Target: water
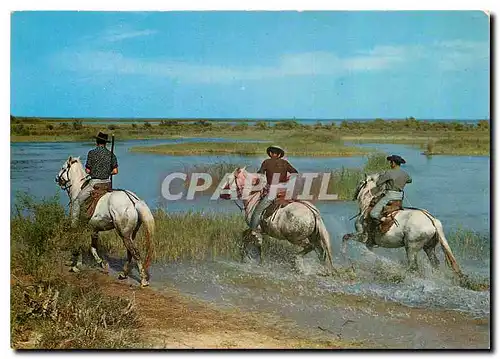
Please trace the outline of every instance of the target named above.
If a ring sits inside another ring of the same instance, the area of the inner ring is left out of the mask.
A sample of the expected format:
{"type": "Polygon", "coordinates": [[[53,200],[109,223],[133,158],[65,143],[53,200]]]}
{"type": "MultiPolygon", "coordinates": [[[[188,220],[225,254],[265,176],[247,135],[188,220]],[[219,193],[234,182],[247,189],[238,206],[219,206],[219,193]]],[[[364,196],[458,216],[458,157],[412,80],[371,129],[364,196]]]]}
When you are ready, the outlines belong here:
{"type": "MultiPolygon", "coordinates": [[[[403,276],[402,283],[386,283],[376,270],[383,267],[383,273],[405,273],[405,249],[376,249],[372,254],[361,244],[350,242],[349,255],[356,269],[357,280],[352,281],[318,277],[314,274],[319,265],[313,252],[305,259],[309,275],[290,274],[290,267],[282,263],[267,263],[262,267],[222,261],[191,263],[177,263],[157,264],[152,269],[153,285],[161,289],[161,283],[171,283],[184,292],[224,306],[238,306],[254,310],[269,311],[294,320],[302,326],[312,330],[318,326],[338,328],[348,319],[356,322],[344,329],[345,337],[365,338],[394,347],[433,347],[484,346],[489,337],[488,328],[479,328],[478,343],[471,343],[455,330],[448,336],[446,327],[437,334],[435,327],[421,327],[417,336],[412,328],[399,323],[399,316],[406,316],[401,312],[381,315],[373,309],[354,310],[348,306],[335,307],[328,301],[333,293],[350,294],[361,298],[370,297],[410,307],[460,311],[474,317],[489,318],[490,308],[490,292],[475,292],[455,286],[448,275],[431,271],[422,252],[418,262],[424,269],[424,277],[403,276]],[[263,285],[251,284],[256,280],[263,285]]],[[[361,145],[400,155],[407,160],[406,168],[414,182],[406,187],[406,204],[427,209],[442,221],[446,233],[458,228],[470,229],[490,238],[490,158],[467,156],[436,156],[428,158],[420,154],[419,150],[408,146],[388,144],[367,144],[361,145]]],[[[240,211],[231,201],[212,201],[202,198],[195,202],[162,200],[160,189],[163,179],[168,173],[184,170],[187,166],[223,161],[244,164],[254,168],[266,157],[215,156],[169,156],[128,152],[130,147],[176,142],[197,141],[219,141],[224,139],[180,139],[176,140],[130,140],[116,143],[115,148],[119,163],[119,175],[114,178],[114,187],[131,189],[148,202],[150,206],[166,207],[167,211],[184,211],[188,210],[234,212],[240,211]]],[[[61,192],[61,203],[67,204],[66,195],[59,190],[54,181],[55,176],[69,155],[80,156],[83,161],[92,144],[88,143],[12,143],[11,148],[11,201],[17,190],[26,191],[38,197],[49,196],[61,192]]],[[[336,266],[342,263],[338,255],[342,235],[353,230],[353,222],[348,219],[357,212],[355,202],[317,202],[331,237],[336,266]]],[[[344,158],[290,158],[293,165],[301,172],[332,170],[342,167],[361,167],[366,160],[362,157],[344,158]]],[[[490,266],[489,257],[475,260],[466,256],[458,258],[464,272],[482,280],[489,280],[490,266]]],[[[443,258],[439,249],[441,263],[443,258]]]]}
{"type": "MultiPolygon", "coordinates": [[[[413,183],[405,188],[405,204],[427,209],[442,221],[445,229],[456,228],[464,228],[488,234],[490,226],[490,157],[456,156],[436,156],[429,158],[421,155],[419,150],[404,145],[382,144],[364,144],[360,145],[402,155],[407,161],[406,169],[413,178],[413,183]]],[[[168,156],[128,152],[132,146],[152,146],[165,143],[198,142],[205,141],[226,141],[222,139],[197,139],[149,140],[132,140],[115,143],[115,150],[119,163],[119,175],[114,177],[114,187],[131,189],[144,199],[151,206],[166,206],[168,210],[177,211],[192,209],[222,211],[237,209],[232,202],[200,200],[194,204],[184,201],[164,201],[161,195],[161,184],[166,175],[173,172],[184,171],[186,167],[196,164],[205,164],[223,161],[245,164],[256,169],[267,155],[258,157],[224,156],[168,156]]],[[[54,181],[56,175],[69,155],[80,156],[84,163],[88,151],[93,145],[89,143],[11,143],[11,202],[16,191],[26,191],[38,197],[50,196],[61,192],[61,203],[67,203],[66,195],[58,189],[54,181]]],[[[343,167],[361,167],[366,160],[362,157],[334,158],[298,158],[290,159],[299,172],[332,170],[343,167]]],[[[356,213],[355,203],[350,202],[340,203],[320,203],[319,207],[327,218],[327,222],[344,232],[352,225],[347,219],[356,213]]]]}

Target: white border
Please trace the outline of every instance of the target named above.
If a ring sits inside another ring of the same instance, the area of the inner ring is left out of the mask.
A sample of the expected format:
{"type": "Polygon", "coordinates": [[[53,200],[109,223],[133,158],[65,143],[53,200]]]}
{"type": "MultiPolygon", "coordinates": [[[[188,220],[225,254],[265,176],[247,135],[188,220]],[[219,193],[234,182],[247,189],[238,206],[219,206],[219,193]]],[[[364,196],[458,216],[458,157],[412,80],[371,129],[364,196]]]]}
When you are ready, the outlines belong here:
{"type": "MultiPolygon", "coordinates": [[[[3,52],[3,68],[4,80],[2,84],[3,96],[1,96],[3,118],[1,126],[5,126],[1,132],[5,137],[2,143],[1,159],[2,169],[9,170],[9,174],[5,173],[0,177],[2,184],[1,188],[10,191],[10,160],[10,140],[9,136],[10,130],[7,119],[10,111],[10,12],[22,10],[81,10],[134,11],[159,10],[163,11],[182,10],[389,10],[490,10],[498,17],[498,1],[488,0],[462,1],[415,1],[410,3],[399,0],[386,0],[373,2],[354,0],[333,3],[321,0],[296,1],[292,0],[286,1],[282,0],[273,2],[261,0],[245,1],[229,1],[215,0],[203,2],[199,1],[185,1],[171,2],[144,0],[137,2],[91,0],[70,2],[59,0],[46,0],[42,2],[33,0],[3,1],[0,22],[2,30],[2,48],[8,50],[3,52]]],[[[11,357],[15,353],[10,349],[10,297],[5,293],[2,297],[1,321],[2,325],[2,356],[11,357]]],[[[4,199],[11,197],[6,192],[1,207],[2,230],[10,232],[10,203],[4,199]]],[[[7,251],[3,249],[2,272],[4,287],[10,282],[10,259],[7,251]]],[[[435,353],[423,352],[417,356],[451,356],[455,353],[435,353]]],[[[10,245],[7,241],[10,237],[8,233],[3,233],[4,247],[10,245]]],[[[254,353],[260,356],[274,355],[277,353],[254,353]]],[[[498,213],[495,213],[495,219],[491,223],[498,223],[498,213]]],[[[498,271],[496,264],[493,279],[497,277],[498,271]]],[[[494,102],[498,103],[498,93],[495,92],[494,102]]],[[[99,356],[103,355],[92,352],[91,356],[99,356]]],[[[305,356],[306,354],[293,353],[293,355],[305,356]]],[[[355,357],[363,356],[367,354],[356,354],[355,357]]],[[[498,190],[494,199],[498,201],[498,190]]],[[[496,18],[496,28],[498,28],[498,18],[496,18]]],[[[498,127],[494,133],[498,137],[498,127]]],[[[132,356],[139,357],[135,352],[132,356]]],[[[170,351],[169,356],[175,354],[170,351]]],[[[393,353],[400,356],[402,353],[393,353]]],[[[29,357],[33,354],[23,355],[29,357]]],[[[499,153],[496,149],[495,156],[499,153]]],[[[391,353],[382,353],[386,355],[391,353]]]]}

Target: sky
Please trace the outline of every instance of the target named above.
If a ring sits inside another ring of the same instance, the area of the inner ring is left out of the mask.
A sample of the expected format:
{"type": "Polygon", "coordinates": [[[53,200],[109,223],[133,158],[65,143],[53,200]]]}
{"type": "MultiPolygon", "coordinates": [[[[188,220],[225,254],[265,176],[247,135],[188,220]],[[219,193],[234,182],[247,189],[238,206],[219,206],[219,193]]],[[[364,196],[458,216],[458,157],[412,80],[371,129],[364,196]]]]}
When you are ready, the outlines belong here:
{"type": "Polygon", "coordinates": [[[187,12],[36,12],[12,12],[11,19],[11,114],[17,116],[61,117],[192,118],[290,118],[339,119],[404,118],[412,116],[418,119],[488,119],[490,115],[490,19],[482,11],[392,11],[225,12],[221,11],[187,12]]]}

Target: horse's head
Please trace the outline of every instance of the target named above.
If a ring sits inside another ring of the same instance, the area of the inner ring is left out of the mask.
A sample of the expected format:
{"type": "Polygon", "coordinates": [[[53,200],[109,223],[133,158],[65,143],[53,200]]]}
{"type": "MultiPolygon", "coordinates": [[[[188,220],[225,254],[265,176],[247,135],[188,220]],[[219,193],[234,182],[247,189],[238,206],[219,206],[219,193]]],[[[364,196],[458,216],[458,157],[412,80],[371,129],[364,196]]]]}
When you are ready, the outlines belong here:
{"type": "MultiPolygon", "coordinates": [[[[244,198],[253,190],[260,190],[262,186],[261,177],[252,173],[247,172],[245,167],[241,167],[243,168],[238,168],[233,172],[227,176],[227,182],[223,185],[223,189],[227,190],[230,189],[235,189],[239,199],[240,198],[244,198]],[[248,189],[248,192],[243,190],[248,189]]],[[[228,194],[221,194],[219,198],[226,199],[230,199],[232,195],[228,194]]]]}
{"type": "Polygon", "coordinates": [[[353,200],[359,200],[365,198],[367,194],[371,194],[371,190],[376,187],[376,183],[379,176],[378,172],[370,175],[364,174],[364,178],[359,181],[355,191],[355,193],[353,197],[353,200]]]}
{"type": "Polygon", "coordinates": [[[81,168],[81,163],[79,157],[74,157],[70,156],[63,164],[58,174],[55,178],[55,182],[63,189],[67,189],[71,186],[71,182],[73,179],[70,173],[75,166],[74,165],[78,163],[81,168]]]}

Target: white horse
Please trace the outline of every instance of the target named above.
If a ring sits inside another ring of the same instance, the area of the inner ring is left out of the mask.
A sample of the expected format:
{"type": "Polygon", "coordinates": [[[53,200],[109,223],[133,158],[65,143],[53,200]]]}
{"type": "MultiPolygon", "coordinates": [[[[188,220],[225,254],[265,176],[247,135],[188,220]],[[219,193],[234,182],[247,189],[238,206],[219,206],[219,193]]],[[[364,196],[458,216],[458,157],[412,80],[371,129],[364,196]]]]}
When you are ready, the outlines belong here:
{"type": "MultiPolygon", "coordinates": [[[[115,229],[122,239],[127,251],[127,260],[118,278],[123,279],[128,277],[132,259],[136,260],[141,280],[141,286],[149,286],[149,268],[152,250],[151,239],[154,233],[155,225],[154,218],[148,206],[133,193],[125,190],[113,190],[100,198],[93,214],[88,223],[93,232],[92,237],[91,252],[98,264],[107,270],[107,263],[100,258],[97,251],[98,232],[115,229]],[[145,233],[147,252],[143,265],[140,254],[134,242],[136,236],[142,223],[145,223],[145,233]]],[[[70,157],[64,163],[55,180],[60,187],[66,190],[71,202],[77,197],[81,190],[82,184],[88,178],[79,157],[70,157]]],[[[81,260],[71,268],[77,272],[81,260]]]]}
{"type": "MultiPolygon", "coordinates": [[[[262,263],[262,233],[277,239],[286,240],[295,245],[302,247],[304,249],[296,255],[295,262],[298,267],[301,267],[304,256],[313,250],[317,252],[320,261],[325,267],[329,275],[333,272],[333,262],[329,236],[318,209],[310,203],[305,201],[295,201],[284,207],[279,209],[271,216],[261,221],[260,225],[261,233],[248,230],[247,233],[251,234],[255,239],[255,244],[258,250],[261,263],[262,263]]],[[[262,191],[258,191],[250,192],[246,198],[242,198],[244,188],[260,179],[256,174],[249,173],[243,168],[237,168],[229,178],[226,187],[233,188],[235,187],[239,198],[243,200],[246,219],[249,224],[254,210],[259,201],[262,191]]],[[[242,256],[246,255],[246,246],[244,246],[242,256]]]]}
{"type": "MultiPolygon", "coordinates": [[[[405,247],[409,268],[412,272],[417,269],[417,255],[420,250],[424,250],[433,268],[438,268],[439,262],[435,252],[435,248],[439,242],[444,252],[447,263],[460,278],[464,277],[445,237],[441,222],[425,210],[412,208],[410,209],[405,208],[395,215],[395,222],[386,234],[375,233],[374,240],[375,244],[381,247],[388,248],[396,248],[405,247]]],[[[379,174],[373,174],[368,176],[358,184],[355,194],[360,211],[355,223],[356,233],[344,234],[342,246],[342,255],[345,255],[347,247],[347,241],[354,240],[366,244],[367,240],[367,233],[363,229],[365,224],[365,220],[369,216],[368,211],[371,202],[374,197],[372,190],[376,189],[376,184],[379,174]]],[[[371,246],[367,245],[367,248],[371,250],[371,246]]]]}

